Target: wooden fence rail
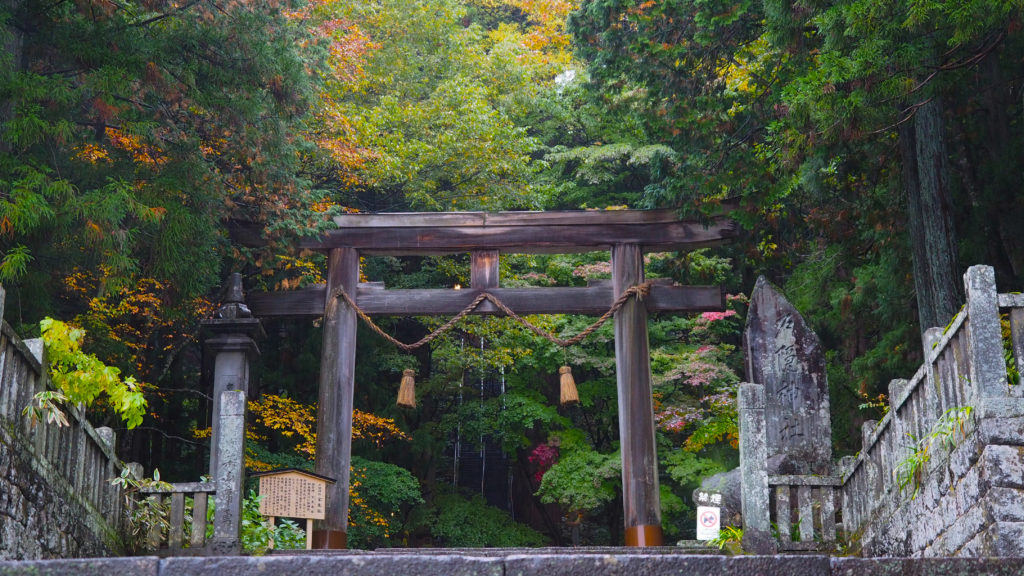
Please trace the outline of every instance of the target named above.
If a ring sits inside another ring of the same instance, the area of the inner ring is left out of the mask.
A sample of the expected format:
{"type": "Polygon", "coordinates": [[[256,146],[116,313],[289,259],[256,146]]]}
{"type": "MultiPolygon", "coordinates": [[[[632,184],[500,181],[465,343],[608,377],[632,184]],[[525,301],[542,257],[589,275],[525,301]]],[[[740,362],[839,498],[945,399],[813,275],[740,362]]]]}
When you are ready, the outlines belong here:
{"type": "Polygon", "coordinates": [[[216,493],[216,484],[212,482],[172,483],[168,489],[147,488],[140,491],[157,506],[164,506],[164,497],[169,498],[168,529],[166,535],[159,524],[152,525],[147,539],[149,548],[155,551],[165,550],[169,555],[180,555],[188,553],[200,553],[204,550],[207,540],[207,520],[210,497],[216,493]]]}

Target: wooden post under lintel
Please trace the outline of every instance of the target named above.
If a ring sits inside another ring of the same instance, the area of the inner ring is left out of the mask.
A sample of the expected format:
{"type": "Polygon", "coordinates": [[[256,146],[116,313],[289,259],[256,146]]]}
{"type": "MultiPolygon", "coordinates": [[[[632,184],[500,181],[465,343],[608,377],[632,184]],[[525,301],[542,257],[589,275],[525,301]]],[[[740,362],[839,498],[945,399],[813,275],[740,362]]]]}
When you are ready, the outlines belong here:
{"type": "Polygon", "coordinates": [[[488,289],[497,288],[499,284],[499,252],[496,250],[476,250],[471,253],[471,262],[470,271],[472,288],[481,289],[488,289]]]}
{"type": "MultiPolygon", "coordinates": [[[[627,546],[660,546],[663,542],[654,423],[646,306],[642,302],[633,297],[614,316],[614,327],[617,373],[618,404],[622,469],[625,542],[627,546]]],[[[644,281],[642,249],[636,244],[620,244],[613,247],[611,252],[613,285],[613,292],[616,298],[629,288],[644,281]]]]}
{"type": "MultiPolygon", "coordinates": [[[[478,250],[471,253],[471,264],[470,268],[471,288],[479,290],[489,290],[499,287],[499,252],[495,250],[478,250]]],[[[476,308],[480,313],[493,312],[497,311],[497,307],[489,301],[484,301],[476,308]]]]}
{"type": "MultiPolygon", "coordinates": [[[[319,530],[314,530],[312,546],[316,549],[346,549],[349,500],[349,477],[354,390],[357,313],[341,299],[327,297],[324,309],[324,328],[320,376],[315,469],[317,474],[337,479],[336,483],[328,485],[325,517],[319,530]]],[[[327,294],[340,286],[349,291],[354,291],[359,279],[359,254],[354,248],[334,248],[329,251],[328,264],[327,294]]]]}

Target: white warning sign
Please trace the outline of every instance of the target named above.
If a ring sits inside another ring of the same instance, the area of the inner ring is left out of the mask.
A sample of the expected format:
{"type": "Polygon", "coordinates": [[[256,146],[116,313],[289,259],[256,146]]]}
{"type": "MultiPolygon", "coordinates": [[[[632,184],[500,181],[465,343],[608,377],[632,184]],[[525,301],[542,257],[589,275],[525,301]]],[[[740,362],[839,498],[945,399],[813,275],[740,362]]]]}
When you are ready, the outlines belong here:
{"type": "Polygon", "coordinates": [[[697,512],[696,535],[696,540],[713,540],[719,536],[720,528],[720,508],[707,506],[697,506],[697,512]]]}

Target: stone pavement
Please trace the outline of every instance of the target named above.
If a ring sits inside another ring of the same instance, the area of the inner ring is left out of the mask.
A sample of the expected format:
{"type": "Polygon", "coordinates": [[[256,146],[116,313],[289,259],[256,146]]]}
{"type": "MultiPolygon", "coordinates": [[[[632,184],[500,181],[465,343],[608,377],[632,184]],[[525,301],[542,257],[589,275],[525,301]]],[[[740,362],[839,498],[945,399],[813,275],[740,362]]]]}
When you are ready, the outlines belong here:
{"type": "Polygon", "coordinates": [[[110,576],[162,576],[257,575],[280,576],[295,574],[306,576],[521,576],[534,575],[557,576],[723,576],[1017,576],[1024,573],[1024,558],[968,559],[832,558],[814,555],[766,556],[730,556],[685,554],[662,548],[598,552],[592,549],[562,549],[556,554],[552,548],[533,551],[491,549],[366,552],[356,551],[280,554],[258,557],[101,558],[41,561],[0,562],[0,576],[110,576]]]}

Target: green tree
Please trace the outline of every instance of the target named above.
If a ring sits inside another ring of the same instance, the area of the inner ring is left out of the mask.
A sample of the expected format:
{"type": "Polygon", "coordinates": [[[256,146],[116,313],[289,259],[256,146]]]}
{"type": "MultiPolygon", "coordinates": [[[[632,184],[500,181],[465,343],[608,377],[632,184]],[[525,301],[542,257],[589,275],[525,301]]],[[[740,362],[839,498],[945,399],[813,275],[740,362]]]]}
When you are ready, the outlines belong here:
{"type": "Polygon", "coordinates": [[[544,536],[524,525],[515,522],[505,513],[499,509],[486,505],[482,497],[475,495],[468,498],[452,495],[438,497],[434,509],[436,516],[430,520],[431,534],[445,546],[452,547],[535,547],[546,543],[544,536]]]}
{"type": "Polygon", "coordinates": [[[371,1],[324,3],[316,12],[318,18],[355,25],[374,47],[365,52],[359,74],[329,87],[324,97],[331,114],[320,116],[321,132],[333,134],[348,147],[365,151],[365,159],[352,169],[355,185],[336,190],[335,201],[348,206],[377,210],[422,209],[426,210],[540,208],[549,194],[533,177],[540,165],[531,158],[538,144],[515,119],[528,106],[541,72],[515,63],[525,50],[516,35],[506,30],[489,34],[477,25],[464,26],[466,7],[452,0],[413,2],[377,0],[371,1]]]}
{"type": "Polygon", "coordinates": [[[219,281],[221,260],[231,254],[223,228],[231,220],[257,223],[268,243],[309,230],[310,187],[297,176],[297,152],[306,145],[299,131],[317,61],[314,53],[299,49],[302,30],[285,17],[286,3],[269,0],[216,6],[205,2],[33,2],[14,0],[0,5],[0,24],[8,50],[0,59],[0,244],[3,254],[0,276],[8,286],[31,295],[22,299],[22,313],[30,318],[55,308],[53,286],[76,265],[102,271],[96,296],[130,287],[138,277],[155,277],[186,299],[203,293],[219,281]]]}
{"type": "Polygon", "coordinates": [[[352,464],[353,484],[353,505],[349,515],[349,547],[369,549],[403,545],[411,530],[410,517],[413,507],[423,503],[419,481],[409,471],[396,465],[353,457],[352,464]]]}
{"type": "Polygon", "coordinates": [[[641,206],[678,206],[709,198],[746,195],[759,188],[761,174],[751,169],[754,141],[764,124],[764,90],[775,81],[777,62],[758,45],[760,10],[754,2],[695,2],[688,0],[645,2],[630,0],[598,0],[586,3],[569,18],[569,27],[576,41],[579,55],[588,63],[591,79],[605,94],[633,93],[641,102],[647,145],[667,145],[672,153],[660,153],[667,161],[653,181],[645,187],[641,206]],[[732,67],[744,67],[747,73],[741,77],[730,73],[732,67]]]}
{"type": "Polygon", "coordinates": [[[545,473],[537,493],[543,503],[557,503],[571,514],[590,512],[613,500],[621,486],[621,463],[619,454],[600,454],[583,445],[565,455],[545,473]]]}

